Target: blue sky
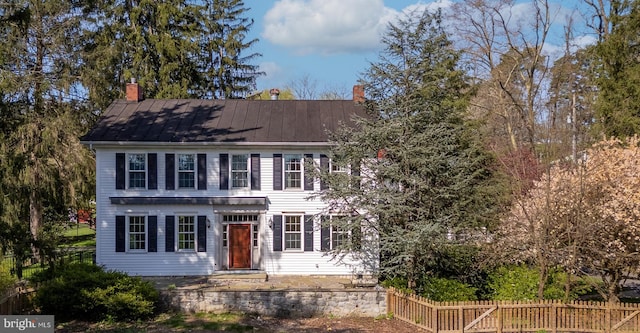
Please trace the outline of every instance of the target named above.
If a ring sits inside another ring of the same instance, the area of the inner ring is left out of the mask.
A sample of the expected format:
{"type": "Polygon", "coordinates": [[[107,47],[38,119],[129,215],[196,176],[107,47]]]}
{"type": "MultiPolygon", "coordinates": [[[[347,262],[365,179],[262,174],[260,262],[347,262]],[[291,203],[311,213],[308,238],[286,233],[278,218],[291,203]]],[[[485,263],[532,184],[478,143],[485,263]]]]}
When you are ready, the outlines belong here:
{"type": "MultiPolygon", "coordinates": [[[[261,53],[262,57],[255,60],[266,74],[258,79],[258,89],[282,88],[306,75],[317,83],[318,93],[331,89],[349,92],[369,63],[376,60],[380,49],[380,37],[388,23],[404,11],[424,7],[437,7],[448,8],[455,0],[420,1],[416,0],[245,0],[245,7],[251,9],[245,15],[255,20],[249,38],[258,38],[259,40],[250,51],[261,53]]],[[[555,3],[557,16],[561,22],[564,16],[563,12],[571,11],[577,0],[567,0],[555,3]]],[[[522,10],[522,17],[526,16],[526,10],[522,10]]],[[[531,1],[517,1],[522,4],[531,1]]]]}

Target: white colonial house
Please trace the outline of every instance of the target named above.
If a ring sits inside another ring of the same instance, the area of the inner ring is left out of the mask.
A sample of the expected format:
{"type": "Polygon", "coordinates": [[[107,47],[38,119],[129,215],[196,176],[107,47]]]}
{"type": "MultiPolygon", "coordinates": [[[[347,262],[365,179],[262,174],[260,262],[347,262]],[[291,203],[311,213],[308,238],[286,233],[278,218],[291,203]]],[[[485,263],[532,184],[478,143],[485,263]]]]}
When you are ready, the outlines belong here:
{"type": "Polygon", "coordinates": [[[329,226],[320,223],[324,216],[319,216],[325,206],[321,201],[307,198],[326,185],[304,173],[309,160],[324,168],[329,168],[327,131],[335,130],[341,124],[353,124],[352,117],[366,115],[361,103],[365,96],[360,86],[354,87],[354,99],[337,101],[286,100],[144,100],[138,84],[127,84],[127,99],[113,101],[94,128],[81,140],[96,153],[96,226],[97,230],[96,261],[108,269],[144,276],[177,276],[256,271],[277,275],[341,275],[368,274],[367,264],[353,256],[338,260],[326,253],[344,236],[329,226]]]}

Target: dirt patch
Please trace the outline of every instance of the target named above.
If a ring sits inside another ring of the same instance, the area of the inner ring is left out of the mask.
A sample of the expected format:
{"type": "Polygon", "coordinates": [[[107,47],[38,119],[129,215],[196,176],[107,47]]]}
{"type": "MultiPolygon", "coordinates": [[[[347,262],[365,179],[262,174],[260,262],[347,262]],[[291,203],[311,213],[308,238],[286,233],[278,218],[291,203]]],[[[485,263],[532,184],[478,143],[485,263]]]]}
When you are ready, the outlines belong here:
{"type": "Polygon", "coordinates": [[[286,319],[279,318],[245,317],[234,323],[215,323],[197,318],[192,315],[188,315],[183,320],[188,324],[177,327],[158,321],[132,324],[114,323],[108,324],[102,323],[94,324],[82,322],[74,322],[61,325],[54,331],[58,333],[69,333],[92,332],[98,333],[135,332],[158,333],[181,332],[197,333],[236,332],[272,333],[291,332],[309,333],[322,332],[354,333],[365,332],[391,332],[395,333],[414,332],[425,332],[414,326],[396,319],[383,318],[379,319],[366,317],[320,318],[286,319]]]}

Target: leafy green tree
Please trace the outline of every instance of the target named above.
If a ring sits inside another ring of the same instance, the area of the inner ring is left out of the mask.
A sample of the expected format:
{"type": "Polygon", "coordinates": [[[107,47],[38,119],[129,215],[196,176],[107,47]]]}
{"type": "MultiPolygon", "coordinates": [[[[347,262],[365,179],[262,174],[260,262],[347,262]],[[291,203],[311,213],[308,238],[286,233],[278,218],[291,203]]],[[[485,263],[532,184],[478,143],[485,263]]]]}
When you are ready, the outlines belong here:
{"type": "MultiPolygon", "coordinates": [[[[464,123],[463,118],[470,92],[463,73],[456,67],[459,55],[452,47],[442,26],[440,13],[425,12],[413,13],[390,25],[382,40],[384,49],[379,58],[363,75],[368,101],[369,118],[358,120],[359,130],[347,129],[334,134],[335,147],[331,152],[332,163],[338,166],[351,166],[351,173],[322,173],[321,178],[329,187],[318,195],[329,204],[325,213],[349,215],[338,227],[344,230],[357,230],[354,226],[362,225],[362,234],[356,237],[352,231],[352,239],[362,242],[362,249],[380,249],[380,272],[384,277],[405,277],[411,289],[423,275],[437,275],[440,249],[451,244],[472,242],[491,224],[499,202],[504,197],[502,184],[493,168],[494,161],[481,144],[474,131],[464,123]]],[[[333,251],[337,255],[363,255],[353,246],[346,246],[333,251]]]]}
{"type": "Polygon", "coordinates": [[[243,0],[207,0],[203,2],[205,19],[202,24],[203,36],[200,41],[201,55],[199,59],[200,73],[203,77],[202,81],[198,84],[199,89],[198,96],[212,99],[243,98],[256,89],[256,78],[264,73],[259,71],[258,66],[249,62],[262,55],[255,52],[247,52],[259,39],[246,40],[249,31],[255,21],[244,16],[249,9],[245,7],[243,0]]]}

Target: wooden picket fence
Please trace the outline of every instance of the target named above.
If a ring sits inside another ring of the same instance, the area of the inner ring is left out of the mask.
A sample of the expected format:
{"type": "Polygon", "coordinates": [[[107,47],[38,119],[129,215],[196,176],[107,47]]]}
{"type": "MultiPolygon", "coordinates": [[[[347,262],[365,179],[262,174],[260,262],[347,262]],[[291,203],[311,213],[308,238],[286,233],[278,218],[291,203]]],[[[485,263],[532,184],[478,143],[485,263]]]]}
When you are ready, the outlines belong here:
{"type": "Polygon", "coordinates": [[[464,302],[434,302],[418,296],[406,294],[389,287],[387,291],[387,313],[395,318],[415,325],[429,332],[436,333],[464,333],[468,332],[505,333],[525,332],[542,333],[640,333],[640,304],[579,301],[567,303],[552,300],[538,301],[486,301],[464,302]]]}
{"type": "Polygon", "coordinates": [[[33,311],[33,306],[32,301],[35,294],[35,290],[31,288],[17,288],[14,290],[12,290],[3,295],[0,295],[0,315],[10,315],[23,314],[33,311]]]}

